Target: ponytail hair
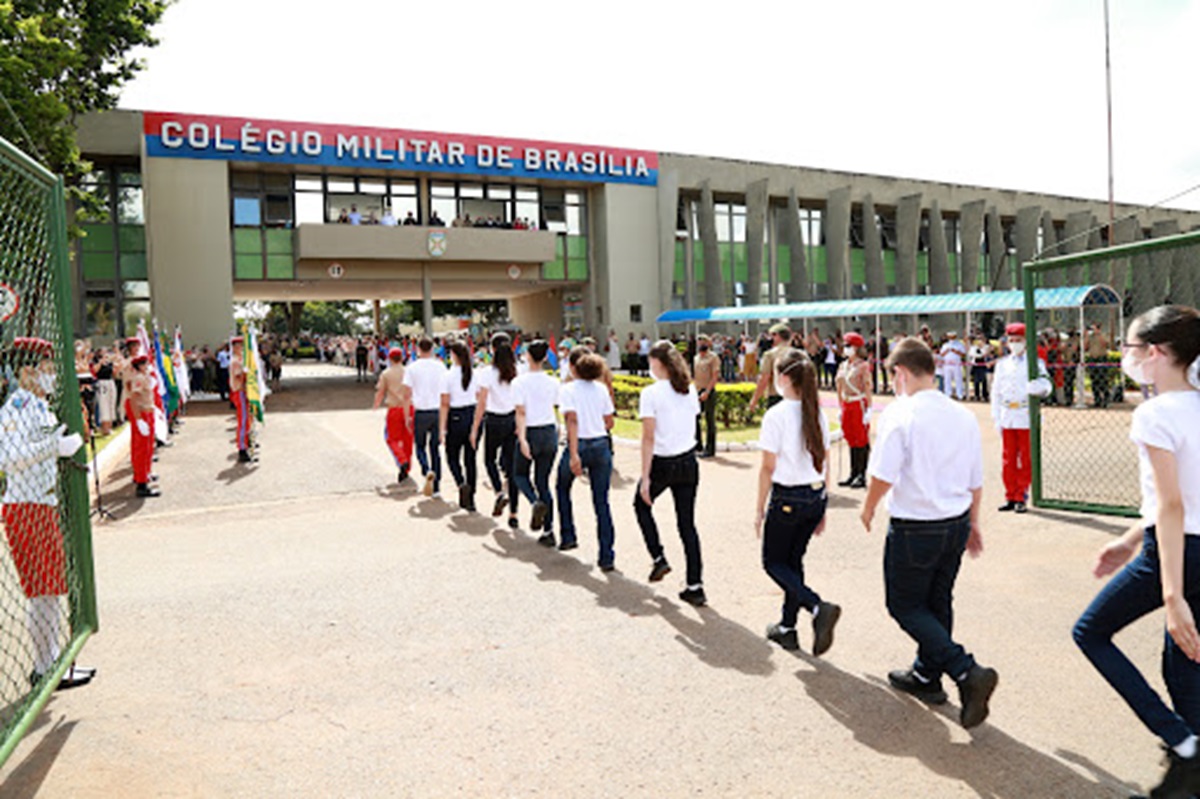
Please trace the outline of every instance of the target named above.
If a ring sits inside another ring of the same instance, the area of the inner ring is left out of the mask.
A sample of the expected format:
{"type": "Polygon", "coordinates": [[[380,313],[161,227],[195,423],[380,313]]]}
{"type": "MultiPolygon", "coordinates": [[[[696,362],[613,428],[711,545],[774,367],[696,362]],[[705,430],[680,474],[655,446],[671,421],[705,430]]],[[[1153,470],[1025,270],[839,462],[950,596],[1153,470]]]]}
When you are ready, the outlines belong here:
{"type": "Polygon", "coordinates": [[[511,340],[505,332],[494,334],[491,340],[491,345],[493,357],[493,364],[499,373],[501,383],[511,383],[517,374],[516,359],[511,340]]]}
{"type": "Polygon", "coordinates": [[[804,350],[788,348],[776,361],[776,370],[779,377],[789,381],[801,400],[801,418],[802,442],[810,454],[814,468],[819,472],[824,472],[826,452],[819,408],[819,404],[816,368],[804,350]]]}
{"type": "Polygon", "coordinates": [[[666,340],[660,340],[651,347],[649,357],[659,361],[667,370],[669,382],[676,393],[683,394],[688,394],[691,377],[687,366],[682,356],[672,343],[666,340]]]}
{"type": "Polygon", "coordinates": [[[1168,351],[1173,357],[1177,364],[1186,368],[1192,365],[1200,355],[1200,312],[1193,308],[1177,305],[1163,305],[1149,310],[1135,318],[1129,327],[1143,343],[1157,345],[1168,351]]]}
{"type": "Polygon", "coordinates": [[[462,379],[462,390],[467,391],[471,383],[473,366],[469,349],[462,341],[455,341],[450,345],[450,349],[456,358],[461,369],[462,379]]]}

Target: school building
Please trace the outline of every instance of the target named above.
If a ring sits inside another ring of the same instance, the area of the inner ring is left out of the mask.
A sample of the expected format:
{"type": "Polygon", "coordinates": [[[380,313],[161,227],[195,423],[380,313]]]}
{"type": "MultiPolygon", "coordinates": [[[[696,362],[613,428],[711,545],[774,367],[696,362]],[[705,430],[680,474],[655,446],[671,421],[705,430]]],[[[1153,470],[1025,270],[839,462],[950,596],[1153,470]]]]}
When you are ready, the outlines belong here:
{"type": "MultiPolygon", "coordinates": [[[[96,168],[84,186],[109,210],[106,219],[81,225],[87,234],[75,243],[76,329],[89,336],[124,335],[141,316],[183,327],[188,342],[214,344],[230,334],[234,301],[404,300],[420,304],[428,321],[433,300],[505,299],[513,324],[546,334],[579,325],[592,332],[651,332],[658,313],[674,308],[1012,288],[1020,285],[1019,264],[1040,252],[1069,253],[1108,245],[1107,202],[1003,189],[610,147],[471,135],[164,112],[116,110],[86,116],[80,122],[79,145],[96,168]]],[[[1114,244],[1200,228],[1200,212],[1116,206],[1114,244]]]]}

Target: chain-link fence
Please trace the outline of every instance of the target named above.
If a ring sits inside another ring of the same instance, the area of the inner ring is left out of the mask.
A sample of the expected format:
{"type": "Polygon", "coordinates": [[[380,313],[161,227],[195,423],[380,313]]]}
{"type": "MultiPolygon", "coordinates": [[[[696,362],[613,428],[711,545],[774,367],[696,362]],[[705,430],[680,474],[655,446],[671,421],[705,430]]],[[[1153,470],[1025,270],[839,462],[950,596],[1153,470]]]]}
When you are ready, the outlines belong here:
{"type": "MultiPolygon", "coordinates": [[[[1145,397],[1142,389],[1126,381],[1120,369],[1120,346],[1129,320],[1148,309],[1166,303],[1193,305],[1200,294],[1200,232],[1159,238],[1025,264],[1026,322],[1030,349],[1035,341],[1048,369],[1054,389],[1048,398],[1030,402],[1034,506],[1136,517],[1140,496],[1136,447],[1128,438],[1132,411],[1145,397]],[[1119,302],[1052,311],[1034,310],[1034,291],[1045,286],[1111,286],[1119,302]]],[[[1031,374],[1037,363],[1030,358],[1031,374]]]]}
{"type": "Polygon", "coordinates": [[[3,474],[3,509],[4,546],[0,549],[0,765],[5,761],[25,733],[97,624],[89,516],[89,499],[81,436],[83,421],[74,357],[63,182],[4,140],[0,139],[0,470],[3,474]]]}

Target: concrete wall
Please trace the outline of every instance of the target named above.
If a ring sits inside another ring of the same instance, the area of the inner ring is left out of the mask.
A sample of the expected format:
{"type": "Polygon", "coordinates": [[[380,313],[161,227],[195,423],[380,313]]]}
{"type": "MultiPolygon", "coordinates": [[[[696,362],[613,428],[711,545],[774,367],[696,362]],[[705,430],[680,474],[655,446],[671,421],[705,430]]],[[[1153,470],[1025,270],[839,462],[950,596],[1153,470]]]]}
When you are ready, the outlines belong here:
{"type": "Polygon", "coordinates": [[[530,335],[540,332],[544,336],[549,336],[552,330],[560,339],[563,326],[563,289],[558,288],[532,294],[510,298],[508,303],[511,320],[530,335]]]}
{"type": "Polygon", "coordinates": [[[391,227],[376,225],[303,224],[298,226],[298,257],[302,259],[365,259],[431,261],[458,261],[539,264],[555,260],[556,234],[551,232],[472,228],[431,228],[416,226],[401,226],[391,227]],[[443,256],[432,256],[429,251],[430,233],[442,233],[445,237],[443,256]]]}
{"type": "Polygon", "coordinates": [[[232,305],[233,299],[229,183],[226,163],[219,161],[160,158],[144,158],[143,163],[143,185],[145,189],[146,231],[152,311],[159,324],[167,329],[181,324],[186,343],[206,343],[214,346],[231,334],[233,328],[232,305]]]}
{"type": "MultiPolygon", "coordinates": [[[[617,184],[607,184],[592,195],[595,207],[593,235],[596,241],[596,258],[603,263],[609,275],[607,288],[608,300],[604,308],[603,321],[593,332],[599,337],[601,331],[612,327],[624,341],[629,331],[653,331],[655,318],[664,310],[661,294],[658,209],[658,196],[656,188],[617,184]],[[642,323],[630,322],[631,305],[642,305],[642,323]]],[[[673,261],[661,267],[673,271],[673,261]]]]}

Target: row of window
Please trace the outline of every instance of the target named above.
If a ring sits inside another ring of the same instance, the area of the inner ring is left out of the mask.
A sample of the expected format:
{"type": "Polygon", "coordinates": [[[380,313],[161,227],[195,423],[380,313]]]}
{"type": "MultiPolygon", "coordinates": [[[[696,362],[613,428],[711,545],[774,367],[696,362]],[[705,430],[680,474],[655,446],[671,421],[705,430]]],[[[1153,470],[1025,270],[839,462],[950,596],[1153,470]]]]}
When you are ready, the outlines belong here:
{"type": "Polygon", "coordinates": [[[76,209],[76,222],[84,233],[74,244],[75,261],[79,278],[79,316],[84,334],[102,340],[124,336],[134,331],[139,321],[150,317],[150,304],[142,181],[140,172],[134,167],[119,165],[96,165],[92,172],[81,180],[80,187],[98,202],[90,212],[81,206],[76,209]]]}

